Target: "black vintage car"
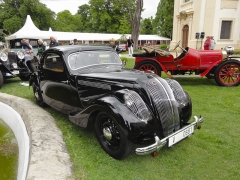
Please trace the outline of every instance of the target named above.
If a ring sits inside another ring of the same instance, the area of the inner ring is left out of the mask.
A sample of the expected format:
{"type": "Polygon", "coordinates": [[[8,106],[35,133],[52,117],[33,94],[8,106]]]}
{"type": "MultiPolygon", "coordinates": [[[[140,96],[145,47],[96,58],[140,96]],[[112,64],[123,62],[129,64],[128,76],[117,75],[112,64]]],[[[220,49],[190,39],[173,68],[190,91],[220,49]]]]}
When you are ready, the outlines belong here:
{"type": "Polygon", "coordinates": [[[61,112],[68,114],[70,121],[84,128],[90,126],[94,128],[98,141],[104,150],[111,156],[116,159],[123,159],[133,152],[139,155],[151,154],[155,154],[165,145],[170,147],[194,133],[194,129],[200,129],[203,118],[194,116],[193,122],[189,124],[192,114],[192,105],[191,100],[187,92],[185,92],[177,81],[169,79],[164,79],[152,73],[147,73],[137,70],[123,68],[122,62],[114,49],[110,47],[94,46],[60,46],[48,49],[43,54],[40,60],[38,71],[32,74],[29,84],[33,87],[33,90],[36,101],[40,106],[48,105],[61,112]]]}
{"type": "Polygon", "coordinates": [[[36,71],[35,59],[32,55],[28,54],[25,50],[21,49],[17,52],[15,52],[8,48],[6,48],[0,51],[0,89],[3,85],[4,81],[4,79],[18,77],[22,80],[24,81],[28,81],[31,73],[35,71],[36,71]]]}

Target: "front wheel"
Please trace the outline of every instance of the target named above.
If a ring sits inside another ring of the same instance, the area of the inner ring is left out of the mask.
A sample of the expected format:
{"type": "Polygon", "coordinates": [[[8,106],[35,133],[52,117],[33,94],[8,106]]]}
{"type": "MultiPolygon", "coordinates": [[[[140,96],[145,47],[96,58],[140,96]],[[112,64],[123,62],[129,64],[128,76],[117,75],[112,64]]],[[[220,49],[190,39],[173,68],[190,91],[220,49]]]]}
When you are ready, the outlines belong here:
{"type": "Polygon", "coordinates": [[[218,85],[223,86],[235,86],[239,85],[240,81],[240,61],[234,60],[228,60],[224,62],[217,67],[215,72],[214,75],[215,81],[218,85]]]}
{"type": "Polygon", "coordinates": [[[132,151],[133,147],[131,142],[129,141],[120,128],[116,120],[108,114],[104,112],[100,112],[97,116],[94,125],[96,136],[101,146],[104,150],[107,153],[114,158],[119,160],[123,159],[129,155],[132,151]]]}
{"type": "Polygon", "coordinates": [[[43,100],[42,94],[40,89],[34,82],[32,85],[33,89],[34,97],[35,95],[36,102],[39,106],[44,107],[46,106],[45,102],[43,100]]]}
{"type": "Polygon", "coordinates": [[[136,66],[134,69],[136,69],[146,72],[152,72],[160,76],[161,76],[161,68],[156,62],[148,61],[144,61],[142,62],[141,62],[137,65],[136,66]]]}

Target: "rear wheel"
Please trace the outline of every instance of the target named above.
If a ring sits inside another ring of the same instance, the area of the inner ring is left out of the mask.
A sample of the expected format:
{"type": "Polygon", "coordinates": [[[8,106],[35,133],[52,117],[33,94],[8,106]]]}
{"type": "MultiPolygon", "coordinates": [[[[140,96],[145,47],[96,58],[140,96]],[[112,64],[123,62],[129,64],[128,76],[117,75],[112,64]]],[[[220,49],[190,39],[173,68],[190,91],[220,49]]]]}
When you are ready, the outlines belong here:
{"type": "Polygon", "coordinates": [[[235,86],[239,85],[240,81],[240,62],[236,60],[228,60],[224,62],[217,67],[215,72],[214,75],[215,80],[218,85],[223,86],[235,86]]]}
{"type": "Polygon", "coordinates": [[[0,70],[0,89],[3,85],[4,80],[3,77],[2,72],[0,70]]]}
{"type": "Polygon", "coordinates": [[[47,105],[44,103],[41,91],[38,86],[34,83],[32,85],[33,89],[34,97],[35,95],[36,102],[39,106],[44,107],[47,105]]]}
{"type": "Polygon", "coordinates": [[[135,70],[136,69],[146,72],[152,72],[160,76],[161,76],[161,68],[156,62],[150,61],[142,61],[144,62],[140,62],[137,66],[136,64],[135,70]]]}
{"type": "Polygon", "coordinates": [[[106,152],[111,156],[114,158],[119,160],[124,158],[128,156],[132,151],[133,147],[131,142],[129,141],[120,128],[116,120],[108,114],[104,112],[100,112],[97,116],[94,125],[96,136],[101,146],[104,150],[106,152]]]}

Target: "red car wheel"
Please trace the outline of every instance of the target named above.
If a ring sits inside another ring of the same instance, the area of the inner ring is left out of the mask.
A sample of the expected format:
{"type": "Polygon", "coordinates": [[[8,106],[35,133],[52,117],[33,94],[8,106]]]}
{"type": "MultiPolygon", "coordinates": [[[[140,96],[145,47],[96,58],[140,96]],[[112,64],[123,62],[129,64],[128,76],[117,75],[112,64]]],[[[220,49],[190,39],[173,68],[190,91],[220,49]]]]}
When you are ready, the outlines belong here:
{"type": "Polygon", "coordinates": [[[239,85],[240,81],[240,61],[234,60],[228,60],[218,66],[215,72],[215,80],[218,85],[223,86],[235,86],[239,85]]]}
{"type": "Polygon", "coordinates": [[[161,76],[161,70],[160,66],[156,63],[151,61],[144,61],[135,66],[135,70],[136,69],[146,72],[153,72],[158,75],[161,76]]]}

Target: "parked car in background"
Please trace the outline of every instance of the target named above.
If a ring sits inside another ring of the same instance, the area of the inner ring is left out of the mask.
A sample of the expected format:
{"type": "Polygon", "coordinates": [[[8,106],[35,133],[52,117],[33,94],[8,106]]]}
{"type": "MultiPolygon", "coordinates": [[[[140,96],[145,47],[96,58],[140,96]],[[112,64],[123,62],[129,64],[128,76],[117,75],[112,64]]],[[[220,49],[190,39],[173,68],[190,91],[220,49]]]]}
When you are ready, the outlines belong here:
{"type": "Polygon", "coordinates": [[[119,44],[119,47],[124,51],[122,52],[128,51],[128,46],[125,44],[119,44]]]}
{"type": "MultiPolygon", "coordinates": [[[[18,51],[22,50],[22,43],[21,45],[22,38],[20,39],[14,39],[10,40],[9,45],[9,50],[10,48],[12,52],[13,51],[17,53],[18,51]]],[[[38,50],[38,46],[37,41],[39,39],[29,39],[29,44],[32,46],[33,50],[33,55],[36,55],[38,50]]]]}
{"type": "Polygon", "coordinates": [[[233,47],[227,47],[223,50],[196,50],[188,47],[182,48],[179,41],[174,49],[175,51],[178,47],[182,51],[180,55],[175,58],[167,51],[156,49],[152,47],[148,46],[142,48],[147,52],[143,53],[133,54],[135,58],[135,64],[134,69],[141,70],[147,72],[151,71],[160,76],[162,71],[167,74],[169,78],[188,77],[186,78],[195,77],[201,77],[214,78],[216,83],[221,86],[238,86],[240,83],[240,56],[232,56],[233,51],[233,47]]]}
{"type": "Polygon", "coordinates": [[[146,73],[136,70],[124,69],[119,56],[112,47],[104,46],[89,46],[60,46],[47,49],[41,57],[39,66],[37,71],[31,75],[29,83],[32,87],[37,104],[43,107],[48,105],[57,110],[68,115],[70,121],[79,126],[84,128],[89,127],[93,127],[97,138],[104,151],[114,158],[119,160],[125,158],[130,154],[134,152],[139,155],[156,154],[162,147],[166,146],[171,147],[182,140],[192,135],[195,129],[200,129],[204,118],[195,116],[193,121],[191,120],[192,114],[192,106],[191,99],[187,92],[183,89],[177,81],[169,79],[164,79],[153,73],[146,73]]]}
{"type": "Polygon", "coordinates": [[[7,48],[0,50],[0,89],[3,85],[4,81],[4,79],[18,77],[22,80],[24,81],[28,81],[31,73],[35,71],[36,71],[35,61],[37,61],[34,57],[22,49],[17,52],[15,52],[7,48]]]}

